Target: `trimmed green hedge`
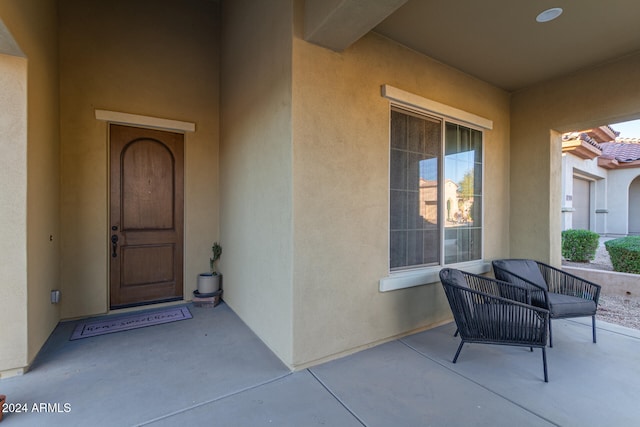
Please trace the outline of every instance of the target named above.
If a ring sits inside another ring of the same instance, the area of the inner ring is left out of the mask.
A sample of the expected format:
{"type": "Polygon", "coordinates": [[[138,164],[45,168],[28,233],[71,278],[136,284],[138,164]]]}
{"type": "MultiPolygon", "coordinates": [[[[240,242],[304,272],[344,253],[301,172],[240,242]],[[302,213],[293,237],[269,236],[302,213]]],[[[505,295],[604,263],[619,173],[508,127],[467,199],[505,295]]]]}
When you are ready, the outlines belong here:
{"type": "Polygon", "coordinates": [[[599,235],[596,233],[588,230],[576,229],[562,231],[562,256],[567,260],[577,262],[587,262],[594,259],[599,242],[599,235]]]}
{"type": "Polygon", "coordinates": [[[627,237],[605,241],[605,246],[609,254],[615,271],[622,272],[640,274],[640,236],[629,236],[627,237]]]}

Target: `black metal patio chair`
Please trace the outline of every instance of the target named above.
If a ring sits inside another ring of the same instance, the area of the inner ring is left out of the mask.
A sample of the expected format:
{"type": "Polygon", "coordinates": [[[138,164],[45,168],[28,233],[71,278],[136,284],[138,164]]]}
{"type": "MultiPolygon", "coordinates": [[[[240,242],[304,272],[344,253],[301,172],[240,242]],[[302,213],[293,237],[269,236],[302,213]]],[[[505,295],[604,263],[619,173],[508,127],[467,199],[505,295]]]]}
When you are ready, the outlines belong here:
{"type": "Polygon", "coordinates": [[[460,344],[452,361],[456,363],[464,343],[474,343],[519,346],[542,349],[544,381],[548,382],[546,350],[549,315],[548,310],[530,305],[530,294],[526,289],[503,282],[453,269],[445,268],[440,271],[440,278],[461,338],[460,344]]]}
{"type": "Polygon", "coordinates": [[[493,261],[492,265],[496,279],[508,282],[518,286],[525,287],[531,290],[531,301],[532,305],[548,309],[550,313],[549,332],[549,346],[553,347],[551,323],[551,319],[582,317],[592,316],[592,334],[593,342],[596,343],[596,319],[595,319],[601,286],[538,261],[526,259],[503,259],[493,261]]]}

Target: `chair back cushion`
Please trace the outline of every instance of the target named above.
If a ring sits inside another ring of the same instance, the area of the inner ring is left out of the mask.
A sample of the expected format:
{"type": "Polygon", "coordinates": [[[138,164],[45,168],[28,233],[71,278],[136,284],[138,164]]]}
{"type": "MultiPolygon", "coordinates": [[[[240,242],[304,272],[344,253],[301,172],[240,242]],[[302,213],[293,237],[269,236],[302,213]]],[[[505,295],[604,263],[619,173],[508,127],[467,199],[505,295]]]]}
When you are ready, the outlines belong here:
{"type": "Polygon", "coordinates": [[[547,284],[537,264],[534,260],[514,259],[506,259],[504,260],[494,260],[493,265],[499,269],[494,268],[494,272],[497,279],[513,283],[514,281],[512,277],[507,273],[511,273],[542,287],[543,289],[548,290],[547,284]]]}
{"type": "Polygon", "coordinates": [[[441,281],[453,284],[462,287],[468,288],[469,286],[464,276],[460,270],[445,268],[440,271],[440,275],[441,281]]]}

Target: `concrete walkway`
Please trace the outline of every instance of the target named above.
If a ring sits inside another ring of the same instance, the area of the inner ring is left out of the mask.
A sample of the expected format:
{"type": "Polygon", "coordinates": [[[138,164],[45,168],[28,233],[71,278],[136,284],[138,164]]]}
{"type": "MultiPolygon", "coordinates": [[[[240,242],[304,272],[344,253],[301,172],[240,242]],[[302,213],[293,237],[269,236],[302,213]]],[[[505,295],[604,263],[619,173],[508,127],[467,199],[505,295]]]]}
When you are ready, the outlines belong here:
{"type": "Polygon", "coordinates": [[[303,371],[291,373],[227,306],[222,304],[214,309],[189,306],[194,319],[69,342],[75,322],[59,324],[27,375],[0,380],[0,393],[7,395],[7,404],[26,408],[26,412],[5,413],[2,427],[19,426],[317,426],[640,426],[640,331],[599,322],[597,344],[591,343],[590,320],[554,321],[554,347],[547,350],[550,382],[544,384],[540,351],[513,347],[466,344],[456,365],[450,363],[460,340],[453,336],[453,323],[400,339],[303,371]]]}

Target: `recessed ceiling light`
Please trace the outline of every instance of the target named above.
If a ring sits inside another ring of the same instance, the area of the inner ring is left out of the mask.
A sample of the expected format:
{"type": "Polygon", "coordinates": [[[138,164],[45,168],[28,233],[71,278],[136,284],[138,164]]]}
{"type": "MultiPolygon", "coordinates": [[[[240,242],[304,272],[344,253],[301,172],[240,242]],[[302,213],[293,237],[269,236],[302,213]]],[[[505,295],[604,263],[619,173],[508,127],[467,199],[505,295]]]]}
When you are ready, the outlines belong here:
{"type": "Polygon", "coordinates": [[[552,8],[545,10],[536,16],[536,21],[542,23],[551,21],[555,19],[563,13],[563,9],[561,8],[552,8]]]}

